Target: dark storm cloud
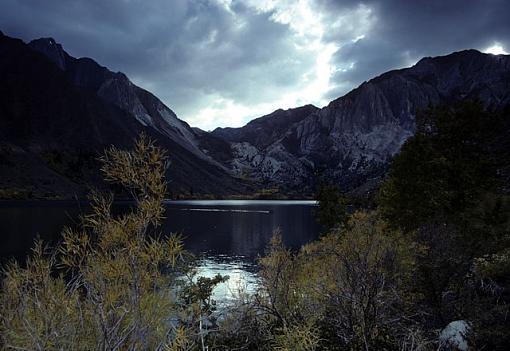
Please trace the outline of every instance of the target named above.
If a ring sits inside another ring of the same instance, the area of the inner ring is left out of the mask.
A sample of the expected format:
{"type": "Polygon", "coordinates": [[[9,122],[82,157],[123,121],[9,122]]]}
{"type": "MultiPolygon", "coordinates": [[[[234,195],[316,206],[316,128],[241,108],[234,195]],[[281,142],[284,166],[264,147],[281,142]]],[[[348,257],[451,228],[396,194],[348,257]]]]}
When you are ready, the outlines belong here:
{"type": "Polygon", "coordinates": [[[421,57],[439,55],[467,48],[483,49],[496,42],[510,50],[510,0],[379,0],[355,1],[312,0],[308,1],[280,0],[276,1],[262,0],[66,0],[4,0],[0,5],[0,27],[6,34],[28,40],[45,36],[55,37],[71,55],[92,57],[110,69],[123,71],[138,84],[152,91],[190,123],[207,128],[219,125],[238,124],[250,117],[263,114],[282,105],[312,103],[321,104],[346,92],[362,82],[387,70],[411,65],[421,57]]]}
{"type": "MultiPolygon", "coordinates": [[[[506,48],[510,48],[510,1],[504,0],[370,0],[361,2],[373,11],[374,27],[360,40],[343,45],[334,56],[334,62],[340,66],[354,62],[354,69],[336,73],[333,80],[342,86],[354,86],[388,70],[408,66],[423,57],[442,55],[469,48],[484,49],[497,42],[506,48]]],[[[359,1],[319,1],[319,8],[328,13],[338,13],[359,5],[359,1]]],[[[329,33],[327,40],[335,42],[339,33],[329,33]]],[[[331,98],[338,96],[339,91],[333,91],[329,93],[331,98]]]]}
{"type": "Polygon", "coordinates": [[[28,40],[45,36],[55,37],[71,55],[92,57],[110,69],[124,71],[134,80],[155,93],[172,107],[178,110],[186,110],[187,105],[197,106],[209,104],[210,100],[202,101],[203,96],[212,94],[236,101],[256,103],[267,100],[280,89],[291,90],[309,58],[290,59],[294,50],[292,41],[288,40],[289,30],[288,26],[269,20],[270,13],[262,13],[239,2],[229,7],[215,1],[169,1],[165,0],[111,1],[98,0],[68,1],[16,1],[8,0],[1,5],[0,21],[2,30],[7,34],[28,40]]]}

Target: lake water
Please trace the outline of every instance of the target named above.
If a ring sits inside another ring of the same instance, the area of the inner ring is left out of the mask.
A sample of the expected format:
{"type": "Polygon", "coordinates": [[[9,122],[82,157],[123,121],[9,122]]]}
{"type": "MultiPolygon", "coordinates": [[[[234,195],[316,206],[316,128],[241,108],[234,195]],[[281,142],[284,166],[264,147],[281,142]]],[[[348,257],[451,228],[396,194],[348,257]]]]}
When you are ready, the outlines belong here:
{"type": "MultiPolygon", "coordinates": [[[[229,299],[240,288],[251,292],[256,287],[257,281],[256,258],[262,254],[274,231],[279,227],[285,244],[291,248],[296,249],[318,237],[319,229],[313,217],[314,201],[238,200],[192,200],[188,201],[165,201],[166,217],[162,227],[163,233],[181,233],[185,239],[185,248],[200,258],[199,274],[210,277],[218,274],[227,275],[231,278],[215,290],[214,295],[219,300],[229,299]]],[[[78,214],[88,211],[86,205],[78,202],[50,201],[9,201],[0,203],[0,262],[12,258],[23,259],[29,252],[36,237],[52,242],[58,241],[63,225],[76,225],[78,214]]],[[[128,207],[129,203],[117,203],[116,208],[128,207]]]]}

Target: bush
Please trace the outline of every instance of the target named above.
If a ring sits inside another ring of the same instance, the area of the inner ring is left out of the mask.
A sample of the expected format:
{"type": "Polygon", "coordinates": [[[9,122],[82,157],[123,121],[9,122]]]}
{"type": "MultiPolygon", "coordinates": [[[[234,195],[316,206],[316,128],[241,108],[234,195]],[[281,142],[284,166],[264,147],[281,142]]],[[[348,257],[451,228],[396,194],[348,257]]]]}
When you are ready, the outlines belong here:
{"type": "Polygon", "coordinates": [[[93,212],[83,217],[82,226],[77,229],[65,228],[61,244],[54,250],[47,250],[38,242],[24,268],[14,262],[5,268],[0,297],[1,318],[0,323],[1,342],[7,349],[40,350],[181,350],[196,346],[203,337],[202,329],[196,329],[200,317],[207,313],[201,303],[205,297],[191,301],[183,299],[183,292],[197,291],[184,286],[183,273],[190,270],[181,239],[176,235],[160,236],[156,231],[163,218],[164,210],[162,204],[166,191],[165,175],[166,154],[143,135],[136,142],[133,150],[127,152],[111,147],[101,159],[106,180],[120,184],[132,195],[136,205],[129,212],[116,216],[112,215],[113,195],[93,193],[91,199],[93,212]]]}
{"type": "Polygon", "coordinates": [[[322,350],[394,349],[425,349],[428,344],[416,321],[412,317],[414,313],[408,291],[415,269],[415,257],[422,249],[410,238],[391,228],[375,213],[356,212],[345,226],[322,237],[319,241],[306,245],[297,253],[293,253],[284,247],[280,234],[276,232],[268,248],[267,255],[260,259],[261,269],[260,273],[261,281],[260,288],[252,302],[253,309],[259,312],[251,315],[252,324],[266,329],[263,333],[267,338],[263,347],[285,350],[322,350]]]}

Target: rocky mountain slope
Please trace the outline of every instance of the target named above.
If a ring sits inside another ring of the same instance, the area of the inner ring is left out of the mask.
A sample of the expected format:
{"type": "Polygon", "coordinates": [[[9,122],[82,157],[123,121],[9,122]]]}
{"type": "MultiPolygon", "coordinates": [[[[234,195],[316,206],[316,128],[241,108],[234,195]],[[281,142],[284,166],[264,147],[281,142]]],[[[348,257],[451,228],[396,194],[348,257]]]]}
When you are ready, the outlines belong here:
{"type": "Polygon", "coordinates": [[[249,123],[245,127],[218,129],[211,134],[231,144],[232,158],[222,162],[236,172],[289,189],[310,189],[318,175],[338,182],[347,190],[357,187],[382,174],[392,156],[399,151],[402,144],[414,133],[416,111],[425,107],[465,99],[480,99],[488,108],[500,108],[510,103],[510,56],[484,54],[474,50],[466,50],[441,57],[425,58],[412,67],[388,72],[361,85],[346,95],[335,100],[321,110],[307,107],[285,111],[279,111],[249,123]]]}
{"type": "Polygon", "coordinates": [[[247,142],[259,148],[264,148],[268,146],[276,140],[280,139],[285,133],[289,126],[299,122],[314,112],[316,112],[320,109],[312,105],[304,105],[306,106],[285,110],[279,109],[270,114],[253,120],[243,127],[239,128],[217,128],[210,134],[230,142],[247,142]]]}
{"type": "Polygon", "coordinates": [[[68,79],[77,86],[93,92],[103,99],[132,114],[142,125],[154,129],[178,143],[189,151],[202,158],[211,161],[198,147],[198,141],[194,132],[187,123],[177,118],[176,114],[151,93],[133,84],[126,75],[120,72],[113,72],[89,58],[75,58],[66,53],[61,45],[51,38],[42,38],[29,42],[29,46],[45,55],[64,71],[68,79]]]}
{"type": "Polygon", "coordinates": [[[153,95],[131,83],[123,73],[113,73],[90,59],[75,59],[66,54],[59,45],[50,38],[32,42],[29,46],[18,40],[0,34],[0,139],[0,187],[5,197],[20,192],[29,197],[70,197],[76,194],[82,197],[88,185],[99,185],[97,157],[111,144],[126,148],[142,130],[155,138],[160,145],[168,150],[172,164],[168,171],[170,193],[192,195],[196,193],[226,195],[251,191],[250,185],[233,177],[221,166],[200,150],[194,131],[153,95]]]}

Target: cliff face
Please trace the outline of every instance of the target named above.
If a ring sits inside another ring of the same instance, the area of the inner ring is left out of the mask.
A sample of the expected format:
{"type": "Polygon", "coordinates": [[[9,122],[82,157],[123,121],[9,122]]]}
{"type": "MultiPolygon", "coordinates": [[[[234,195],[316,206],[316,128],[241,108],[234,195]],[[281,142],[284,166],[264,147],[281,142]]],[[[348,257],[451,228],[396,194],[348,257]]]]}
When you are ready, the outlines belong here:
{"type": "Polygon", "coordinates": [[[199,157],[214,163],[215,162],[202,152],[198,146],[198,141],[195,133],[186,122],[179,119],[174,112],[151,93],[133,84],[125,74],[111,71],[89,58],[75,58],[67,54],[60,45],[51,38],[43,38],[31,41],[28,45],[46,56],[65,72],[68,79],[78,87],[92,91],[99,97],[132,114],[138,121],[142,125],[153,129],[168,137],[199,157]]]}
{"type": "MultiPolygon", "coordinates": [[[[212,134],[230,143],[234,157],[227,163],[234,171],[290,188],[303,189],[312,184],[315,176],[321,174],[342,184],[346,190],[360,185],[369,179],[383,173],[391,157],[398,152],[402,144],[414,133],[416,111],[425,107],[465,99],[479,99],[489,108],[500,108],[510,103],[510,56],[483,54],[473,49],[435,58],[424,58],[414,66],[406,69],[391,71],[362,84],[348,94],[333,101],[327,106],[319,110],[309,109],[309,115],[296,118],[282,118],[279,111],[263,118],[278,120],[278,132],[274,133],[273,124],[250,122],[246,127],[215,130],[212,134]],[[262,137],[253,138],[253,129],[262,137]]],[[[285,111],[291,115],[299,109],[285,111]]]]}

